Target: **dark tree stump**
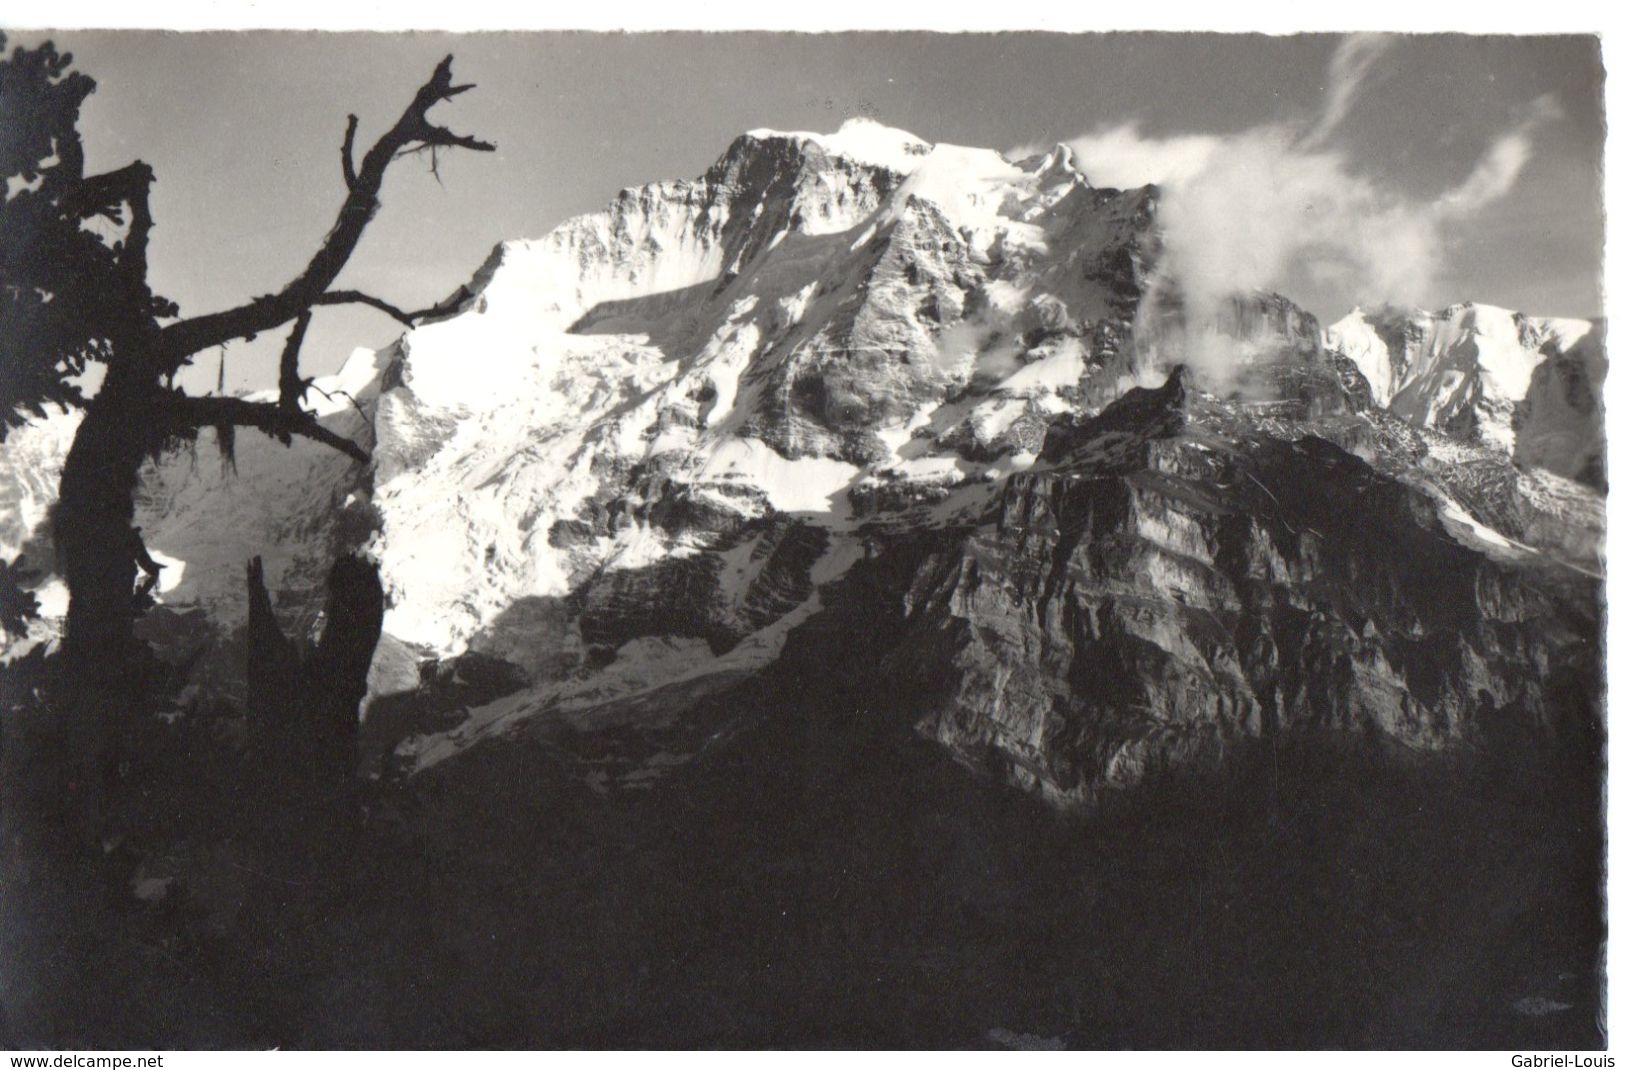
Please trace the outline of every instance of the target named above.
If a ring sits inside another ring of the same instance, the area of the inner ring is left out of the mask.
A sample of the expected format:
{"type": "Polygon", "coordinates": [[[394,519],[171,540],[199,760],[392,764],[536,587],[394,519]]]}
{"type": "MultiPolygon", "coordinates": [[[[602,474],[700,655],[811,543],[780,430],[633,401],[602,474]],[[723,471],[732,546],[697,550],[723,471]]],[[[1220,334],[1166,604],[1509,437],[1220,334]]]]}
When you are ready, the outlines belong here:
{"type": "Polygon", "coordinates": [[[385,600],[375,564],[349,554],[336,562],[331,572],[323,632],[314,649],[304,656],[277,624],[264,583],[262,561],[257,557],[248,564],[249,614],[247,684],[251,746],[264,783],[275,796],[330,811],[346,811],[353,797],[357,754],[359,705],[367,690],[367,673],[380,635],[385,600]]]}

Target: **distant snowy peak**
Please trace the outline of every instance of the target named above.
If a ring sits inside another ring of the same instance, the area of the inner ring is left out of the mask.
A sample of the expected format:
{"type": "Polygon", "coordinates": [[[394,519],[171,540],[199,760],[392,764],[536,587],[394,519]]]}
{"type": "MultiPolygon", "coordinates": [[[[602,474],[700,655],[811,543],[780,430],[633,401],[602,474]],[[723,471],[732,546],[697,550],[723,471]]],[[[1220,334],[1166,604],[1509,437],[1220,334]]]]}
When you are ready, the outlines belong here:
{"type": "MultiPolygon", "coordinates": [[[[832,135],[758,130],[737,137],[702,176],[622,190],[604,210],[570,219],[537,240],[504,243],[475,277],[459,312],[407,332],[376,410],[372,499],[379,527],[371,546],[393,600],[385,630],[419,650],[576,650],[605,640],[589,623],[585,639],[549,614],[512,613],[516,598],[561,605],[590,585],[604,597],[650,599],[664,569],[701,569],[684,582],[744,593],[769,558],[746,548],[781,523],[825,532],[830,562],[840,561],[855,524],[878,515],[940,505],[941,520],[983,498],[991,481],[1032,461],[1048,416],[1115,395],[1130,370],[1128,336],[1153,245],[1149,193],[1091,190],[1065,146],[1014,164],[992,150],[935,144],[867,120],[852,120],[832,135]],[[716,554],[739,554],[726,583],[708,573],[716,554]]],[[[709,640],[745,620],[721,601],[709,640]]]]}
{"type": "MultiPolygon", "coordinates": [[[[567,220],[541,239],[503,243],[474,281],[468,304],[524,319],[533,331],[565,330],[590,311],[607,303],[669,295],[672,301],[726,284],[791,235],[820,236],[854,232],[854,248],[908,215],[912,204],[928,204],[979,256],[1004,248],[1043,246],[1042,219],[1077,190],[1090,191],[1067,146],[1013,164],[995,150],[926,142],[911,134],[865,119],[850,119],[833,134],[758,129],[739,136],[702,176],[624,189],[606,209],[567,220]]],[[[1076,210],[1092,217],[1096,205],[1077,203],[1076,210]]]]}
{"type": "Polygon", "coordinates": [[[815,147],[825,153],[846,158],[866,165],[888,169],[902,175],[910,174],[925,157],[932,153],[934,146],[912,134],[863,117],[848,118],[834,134],[824,134],[802,131],[779,131],[765,128],[749,131],[745,137],[761,141],[786,139],[807,147],[815,147]]]}
{"type": "Polygon", "coordinates": [[[1041,178],[1071,182],[1085,180],[1072,147],[1060,142],[1047,152],[1034,154],[1013,163],[994,150],[946,144],[933,144],[913,134],[866,117],[854,117],[846,120],[836,132],[829,134],[759,128],[743,134],[741,141],[772,142],[782,140],[794,143],[804,152],[813,151],[872,167],[885,169],[905,177],[913,174],[929,163],[940,151],[943,158],[963,159],[966,152],[981,158],[996,157],[1007,165],[1041,178]]]}
{"type": "MultiPolygon", "coordinates": [[[[587,312],[608,302],[690,293],[726,282],[758,255],[790,234],[823,235],[850,230],[882,208],[903,181],[903,172],[875,160],[876,156],[912,159],[902,148],[893,153],[851,150],[887,139],[852,135],[852,124],[827,137],[760,131],[740,136],[700,178],[658,182],[622,190],[606,209],[569,219],[540,239],[503,243],[475,283],[471,302],[482,311],[497,311],[535,331],[566,330],[587,312]]],[[[910,141],[926,153],[930,146],[910,141]]]]}
{"type": "Polygon", "coordinates": [[[1439,392],[1441,386],[1467,386],[1476,381],[1495,396],[1520,399],[1526,394],[1535,366],[1553,353],[1571,351],[1593,332],[1596,325],[1586,320],[1530,317],[1504,308],[1467,302],[1436,311],[1381,306],[1373,309],[1358,308],[1327,329],[1330,342],[1357,363],[1371,383],[1375,398],[1401,415],[1432,413],[1426,420],[1431,425],[1440,412],[1448,414],[1453,395],[1439,392]]]}
{"type": "Polygon", "coordinates": [[[1606,368],[1600,323],[1577,319],[1535,317],[1491,305],[1462,303],[1437,311],[1390,307],[1358,308],[1326,329],[1328,347],[1352,360],[1370,383],[1375,400],[1408,422],[1504,450],[1522,461],[1600,485],[1602,432],[1599,401],[1606,368]]]}

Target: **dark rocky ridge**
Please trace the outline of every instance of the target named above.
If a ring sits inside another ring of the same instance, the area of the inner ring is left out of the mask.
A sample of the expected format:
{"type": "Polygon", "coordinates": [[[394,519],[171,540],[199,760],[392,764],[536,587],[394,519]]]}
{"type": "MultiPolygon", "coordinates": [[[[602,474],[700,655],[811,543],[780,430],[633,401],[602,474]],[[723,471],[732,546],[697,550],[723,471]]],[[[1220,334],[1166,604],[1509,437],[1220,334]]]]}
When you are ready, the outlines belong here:
{"type": "Polygon", "coordinates": [[[902,698],[902,715],[967,761],[1063,805],[1094,805],[1103,789],[1130,787],[1158,768],[1216,766],[1242,742],[1293,735],[1377,738],[1425,753],[1505,745],[1508,739],[1594,738],[1600,726],[1600,582],[1537,551],[1510,558],[1446,525],[1438,499],[1402,453],[1380,443],[1406,440],[1326,363],[1311,362],[1275,374],[1299,389],[1284,402],[1227,402],[1196,392],[1178,372],[1160,390],[1135,390],[1094,418],[1051,426],[1039,467],[1007,478],[987,516],[975,527],[935,532],[888,531],[871,546],[871,558],[907,560],[892,588],[869,596],[898,602],[904,620],[894,648],[874,647],[870,656],[877,688],[902,698]],[[1384,462],[1368,464],[1336,439],[1384,462]]]}

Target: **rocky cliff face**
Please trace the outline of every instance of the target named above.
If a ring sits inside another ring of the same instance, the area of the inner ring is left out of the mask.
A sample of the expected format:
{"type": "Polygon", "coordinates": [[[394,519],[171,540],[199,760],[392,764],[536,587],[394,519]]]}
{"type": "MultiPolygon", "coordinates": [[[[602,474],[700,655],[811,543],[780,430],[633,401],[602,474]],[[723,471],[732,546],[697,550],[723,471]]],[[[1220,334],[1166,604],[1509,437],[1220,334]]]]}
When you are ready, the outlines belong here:
{"type": "Polygon", "coordinates": [[[1447,492],[1383,450],[1369,462],[1347,449],[1392,432],[1330,374],[1320,377],[1308,404],[1261,432],[1251,406],[1198,394],[1179,373],[1160,389],[1134,391],[1095,418],[1051,427],[1042,468],[1011,476],[983,521],[925,558],[904,596],[910,628],[886,666],[921,688],[920,731],[1060,803],[1092,803],[1102,789],[1129,785],[1170,766],[1212,765],[1245,741],[1333,732],[1430,751],[1490,739],[1510,725],[1552,736],[1555,722],[1588,721],[1596,699],[1596,578],[1501,538],[1463,513],[1447,492]]]}
{"type": "MultiPolygon", "coordinates": [[[[369,469],[315,446],[243,436],[231,471],[202,443],[149,468],[138,522],[166,573],[146,631],[175,659],[200,653],[197,694],[241,694],[230,638],[246,618],[241,563],[259,554],[284,629],[309,636],[333,557],[357,549],[376,561],[389,599],[367,713],[371,746],[391,764],[420,770],[514,733],[572,740],[586,785],[601,791],[640,789],[728,735],[717,701],[777,664],[791,634],[866,625],[856,602],[895,613],[895,630],[868,650],[877,696],[955,754],[1067,806],[1165,765],[1214,761],[1239,741],[1331,730],[1433,751],[1587,715],[1594,697],[1601,499],[1594,491],[1601,437],[1571,417],[1593,413],[1601,361],[1565,323],[1518,319],[1454,312],[1417,331],[1359,312],[1328,331],[1279,294],[1240,294],[1198,319],[1158,270],[1157,191],[1095,189],[1064,147],[1018,162],[856,121],[832,136],[758,131],[740,137],[702,177],[624,191],[607,209],[493,253],[458,310],[378,353],[359,353],[328,383],[324,420],[373,449],[369,469]]],[[[0,552],[49,557],[41,520],[73,420],[64,416],[10,436],[0,552]]]]}

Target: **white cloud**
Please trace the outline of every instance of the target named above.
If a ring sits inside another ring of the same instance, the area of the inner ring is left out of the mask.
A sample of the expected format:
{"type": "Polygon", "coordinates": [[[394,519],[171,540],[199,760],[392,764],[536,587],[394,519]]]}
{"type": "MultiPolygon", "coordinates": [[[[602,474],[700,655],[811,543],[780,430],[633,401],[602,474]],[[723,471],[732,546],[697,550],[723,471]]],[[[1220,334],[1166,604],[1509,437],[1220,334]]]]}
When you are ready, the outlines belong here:
{"type": "Polygon", "coordinates": [[[1204,170],[1221,141],[1218,136],[1193,134],[1162,138],[1149,138],[1142,135],[1137,124],[1129,123],[1079,136],[1070,142],[1093,185],[1110,187],[1135,187],[1149,183],[1170,185],[1187,181],[1204,170]]]}
{"type": "Polygon", "coordinates": [[[1445,218],[1458,218],[1476,213],[1509,193],[1533,152],[1533,136],[1539,125],[1561,116],[1561,111],[1554,97],[1548,94],[1531,103],[1516,126],[1496,140],[1464,182],[1444,195],[1437,204],[1438,213],[1445,218]]]}
{"type": "Polygon", "coordinates": [[[1146,136],[1133,123],[1101,129],[1071,140],[1080,166],[1096,185],[1133,186],[1155,182],[1165,187],[1160,213],[1164,243],[1162,269],[1176,282],[1185,300],[1187,321],[1204,322],[1230,294],[1257,289],[1300,294],[1306,284],[1318,291],[1337,293],[1345,303],[1415,302],[1439,272],[1448,228],[1492,205],[1510,192],[1531,156],[1535,131],[1558,113],[1550,97],[1534,101],[1511,128],[1495,140],[1461,183],[1433,201],[1405,196],[1390,185],[1359,171],[1348,154],[1326,142],[1356,103],[1374,65],[1388,49],[1391,39],[1361,35],[1344,40],[1330,63],[1324,106],[1311,123],[1274,123],[1232,135],[1183,134],[1169,137],[1146,136]]]}
{"type": "Polygon", "coordinates": [[[1303,139],[1306,145],[1319,145],[1345,118],[1365,84],[1372,66],[1392,45],[1395,38],[1379,34],[1361,33],[1347,36],[1340,43],[1330,63],[1328,73],[1327,96],[1315,128],[1303,139]]]}

